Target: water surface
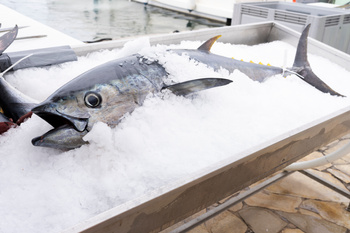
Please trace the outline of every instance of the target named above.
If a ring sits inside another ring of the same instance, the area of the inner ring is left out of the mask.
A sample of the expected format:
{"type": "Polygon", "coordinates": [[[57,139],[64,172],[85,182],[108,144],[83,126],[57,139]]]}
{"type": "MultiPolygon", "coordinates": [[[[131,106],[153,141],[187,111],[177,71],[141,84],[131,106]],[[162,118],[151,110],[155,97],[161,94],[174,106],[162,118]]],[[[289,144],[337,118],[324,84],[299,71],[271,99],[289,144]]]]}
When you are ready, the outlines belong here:
{"type": "Polygon", "coordinates": [[[213,27],[223,26],[224,24],[209,20],[195,17],[147,5],[126,0],[0,0],[0,3],[36,20],[60,31],[82,41],[87,41],[105,38],[111,38],[115,39],[120,38],[148,34],[167,33],[175,31],[185,31],[213,27]]]}

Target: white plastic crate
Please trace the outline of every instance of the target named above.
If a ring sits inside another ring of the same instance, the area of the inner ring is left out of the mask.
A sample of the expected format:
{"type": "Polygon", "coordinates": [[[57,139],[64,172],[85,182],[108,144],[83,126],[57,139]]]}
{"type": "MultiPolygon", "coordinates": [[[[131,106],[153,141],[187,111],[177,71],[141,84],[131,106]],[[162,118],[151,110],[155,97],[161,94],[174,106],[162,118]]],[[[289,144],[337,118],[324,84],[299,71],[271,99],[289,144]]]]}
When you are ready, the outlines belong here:
{"type": "Polygon", "coordinates": [[[297,3],[277,2],[255,2],[253,3],[240,3],[235,5],[232,21],[232,25],[243,24],[266,21],[275,21],[300,32],[307,24],[311,23],[310,34],[309,32],[310,37],[314,38],[322,42],[349,54],[350,54],[350,12],[344,9],[328,8],[297,3]]]}

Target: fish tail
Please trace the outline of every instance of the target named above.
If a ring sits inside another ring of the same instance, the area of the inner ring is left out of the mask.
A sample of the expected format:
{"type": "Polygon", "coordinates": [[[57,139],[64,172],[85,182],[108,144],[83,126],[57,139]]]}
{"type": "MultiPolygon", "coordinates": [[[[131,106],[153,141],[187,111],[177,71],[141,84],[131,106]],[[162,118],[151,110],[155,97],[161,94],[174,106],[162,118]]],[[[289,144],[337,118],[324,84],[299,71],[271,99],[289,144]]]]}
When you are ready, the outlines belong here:
{"type": "Polygon", "coordinates": [[[299,40],[299,41],[293,66],[290,70],[292,71],[290,72],[295,74],[303,80],[313,86],[317,89],[325,93],[328,93],[332,95],[340,96],[344,97],[344,95],[342,95],[335,91],[331,88],[325,83],[315,74],[314,73],[311,68],[307,58],[307,40],[309,32],[310,26],[312,24],[310,24],[306,26],[306,27],[303,31],[299,40]]]}

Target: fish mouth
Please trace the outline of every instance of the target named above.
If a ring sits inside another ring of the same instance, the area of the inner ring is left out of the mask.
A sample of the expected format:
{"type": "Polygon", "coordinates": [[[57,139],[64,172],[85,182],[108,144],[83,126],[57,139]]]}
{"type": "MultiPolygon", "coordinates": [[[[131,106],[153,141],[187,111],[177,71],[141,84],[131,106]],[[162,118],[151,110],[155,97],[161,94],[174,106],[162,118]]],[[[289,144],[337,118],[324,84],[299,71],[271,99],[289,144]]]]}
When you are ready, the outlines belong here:
{"type": "Polygon", "coordinates": [[[55,128],[47,132],[41,136],[37,137],[32,140],[32,144],[35,146],[39,146],[50,147],[60,149],[72,149],[80,146],[84,144],[82,137],[87,134],[88,130],[87,131],[88,122],[89,118],[83,117],[76,117],[65,114],[60,112],[51,105],[49,104],[45,104],[35,107],[31,111],[55,128]]]}
{"type": "Polygon", "coordinates": [[[85,117],[78,117],[72,116],[59,112],[58,110],[46,105],[40,105],[32,109],[33,114],[34,113],[47,122],[55,128],[57,128],[64,125],[70,125],[70,126],[75,128],[77,131],[82,132],[87,128],[89,118],[85,117]]]}
{"type": "Polygon", "coordinates": [[[67,118],[62,117],[62,116],[47,112],[37,112],[33,109],[32,111],[41,118],[47,122],[55,128],[57,128],[64,125],[73,125],[72,121],[71,123],[67,118]]]}

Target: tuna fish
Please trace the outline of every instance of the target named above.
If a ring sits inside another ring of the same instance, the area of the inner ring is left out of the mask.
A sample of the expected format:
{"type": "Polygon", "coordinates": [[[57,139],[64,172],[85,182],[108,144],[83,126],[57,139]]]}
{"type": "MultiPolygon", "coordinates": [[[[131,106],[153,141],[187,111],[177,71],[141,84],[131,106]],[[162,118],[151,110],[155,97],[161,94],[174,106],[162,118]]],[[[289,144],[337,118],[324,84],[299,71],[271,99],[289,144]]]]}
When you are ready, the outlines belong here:
{"type": "MultiPolygon", "coordinates": [[[[169,90],[178,95],[187,95],[199,91],[228,84],[232,80],[213,78],[198,79],[172,85],[166,85],[164,81],[168,74],[164,67],[159,63],[136,53],[135,55],[111,61],[96,67],[82,74],[61,87],[41,103],[32,109],[33,112],[53,126],[52,130],[32,140],[33,145],[63,149],[74,149],[87,143],[82,139],[92,128],[96,122],[103,122],[112,127],[116,126],[124,115],[131,112],[143,103],[146,97],[151,93],[155,93],[165,90],[169,90]]],[[[300,37],[295,60],[292,68],[288,69],[244,62],[224,57],[210,53],[210,49],[219,36],[209,39],[196,50],[171,50],[178,54],[187,54],[190,58],[216,69],[224,68],[231,72],[237,69],[244,73],[251,79],[262,82],[268,77],[278,74],[295,74],[322,92],[338,96],[343,96],[333,90],[313,73],[307,60],[307,38],[310,25],[307,26],[300,37]]]]}

